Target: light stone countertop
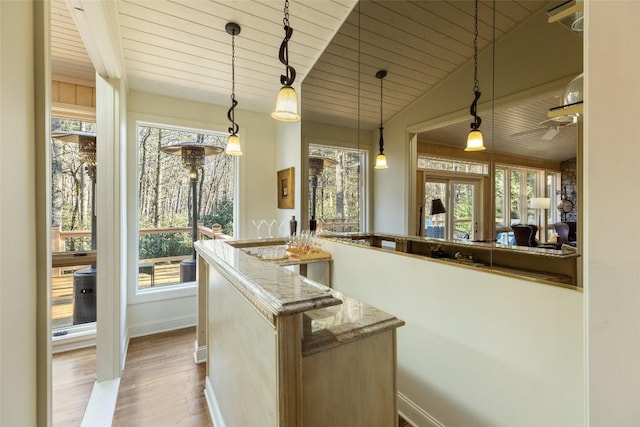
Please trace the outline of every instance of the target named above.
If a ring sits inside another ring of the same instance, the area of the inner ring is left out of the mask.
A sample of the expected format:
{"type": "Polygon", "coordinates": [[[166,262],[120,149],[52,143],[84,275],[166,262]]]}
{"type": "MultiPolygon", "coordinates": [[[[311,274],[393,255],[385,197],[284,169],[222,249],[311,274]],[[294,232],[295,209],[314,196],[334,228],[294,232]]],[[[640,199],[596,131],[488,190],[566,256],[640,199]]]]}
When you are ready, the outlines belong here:
{"type": "Polygon", "coordinates": [[[490,250],[508,253],[519,253],[549,258],[576,258],[580,256],[575,249],[568,251],[559,250],[536,247],[531,247],[512,245],[506,245],[493,242],[468,241],[460,240],[449,240],[436,238],[417,236],[391,234],[387,233],[328,233],[321,236],[330,239],[344,240],[345,241],[357,239],[359,237],[366,239],[374,236],[383,240],[392,241],[410,241],[430,244],[434,246],[443,245],[459,247],[461,250],[468,249],[477,249],[490,250]]]}
{"type": "Polygon", "coordinates": [[[404,325],[404,322],[391,315],[286,269],[281,264],[291,265],[291,259],[285,262],[262,260],[244,250],[242,241],[204,240],[195,243],[195,247],[199,255],[229,280],[232,285],[263,313],[268,312],[273,317],[299,314],[303,315],[303,354],[308,355],[404,325]]]}
{"type": "Polygon", "coordinates": [[[222,274],[247,298],[261,309],[265,309],[274,316],[281,316],[303,312],[317,308],[341,304],[341,301],[332,296],[329,289],[320,284],[279,266],[275,261],[263,261],[238,248],[234,247],[222,240],[202,240],[195,243],[195,247],[199,255],[222,274]]]}
{"type": "Polygon", "coordinates": [[[343,302],[342,305],[312,310],[303,314],[303,356],[305,356],[372,335],[385,330],[403,326],[405,322],[389,314],[343,294],[335,290],[331,290],[332,294],[343,302]]]}

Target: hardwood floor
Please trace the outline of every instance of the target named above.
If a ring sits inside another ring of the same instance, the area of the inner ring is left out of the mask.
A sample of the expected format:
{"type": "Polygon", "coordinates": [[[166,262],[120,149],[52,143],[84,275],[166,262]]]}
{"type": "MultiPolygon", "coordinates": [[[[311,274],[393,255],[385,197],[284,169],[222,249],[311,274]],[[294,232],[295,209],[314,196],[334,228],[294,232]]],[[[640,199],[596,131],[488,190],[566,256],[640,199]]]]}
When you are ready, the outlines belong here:
{"type": "Polygon", "coordinates": [[[155,426],[169,426],[179,424],[184,426],[203,427],[212,425],[204,396],[205,364],[195,365],[193,357],[195,334],[195,327],[133,339],[130,342],[124,372],[121,380],[113,423],[114,427],[134,426],[138,427],[155,426]]]}
{"type": "MultiPolygon", "coordinates": [[[[191,427],[203,427],[212,426],[204,396],[205,364],[195,365],[193,358],[193,349],[195,338],[195,327],[132,339],[129,344],[125,369],[121,380],[112,427],[160,427],[176,425],[191,427]]],[[[95,379],[95,348],[89,348],[53,355],[53,427],[74,427],[80,425],[95,379]]],[[[411,427],[400,416],[399,427],[411,427]]]]}
{"type": "Polygon", "coordinates": [[[95,347],[55,354],[52,359],[52,427],[69,427],[80,426],[95,380],[96,364],[96,352],[95,347]]]}

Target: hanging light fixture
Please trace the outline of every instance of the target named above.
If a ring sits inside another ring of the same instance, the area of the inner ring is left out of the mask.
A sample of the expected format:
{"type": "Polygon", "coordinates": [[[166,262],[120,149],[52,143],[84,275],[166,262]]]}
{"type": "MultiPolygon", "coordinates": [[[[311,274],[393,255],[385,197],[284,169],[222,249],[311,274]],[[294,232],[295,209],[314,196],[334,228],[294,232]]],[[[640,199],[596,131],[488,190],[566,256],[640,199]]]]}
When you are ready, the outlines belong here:
{"type": "Polygon", "coordinates": [[[471,124],[471,130],[468,135],[465,151],[481,151],[486,149],[483,143],[483,137],[481,131],[479,130],[482,120],[477,114],[477,103],[481,95],[478,79],[478,58],[478,0],[475,0],[475,21],[474,44],[474,85],[473,89],[474,93],[474,99],[470,107],[470,114],[473,116],[474,120],[471,124]]]}
{"type": "Polygon", "coordinates": [[[283,24],[284,23],[285,36],[281,44],[279,52],[279,59],[281,63],[285,65],[285,74],[280,76],[280,81],[282,85],[277,98],[275,111],[270,115],[275,119],[283,121],[299,121],[297,94],[292,86],[296,76],[296,72],[294,68],[289,65],[288,48],[288,43],[294,30],[289,26],[289,1],[285,0],[283,24]]]}
{"type": "Polygon", "coordinates": [[[226,32],[232,36],[232,91],[231,98],[232,104],[227,114],[228,118],[232,125],[228,129],[230,134],[227,141],[226,154],[233,156],[239,156],[243,155],[241,149],[240,140],[237,134],[239,130],[239,126],[235,121],[234,110],[238,103],[235,98],[235,36],[239,34],[241,29],[239,25],[232,22],[230,22],[225,25],[226,32]]]}
{"type": "Polygon", "coordinates": [[[376,78],[380,79],[380,125],[379,129],[380,133],[379,142],[379,153],[376,158],[375,169],[384,169],[388,168],[386,157],[384,154],[383,124],[383,80],[387,74],[386,70],[381,70],[376,73],[376,78]]]}

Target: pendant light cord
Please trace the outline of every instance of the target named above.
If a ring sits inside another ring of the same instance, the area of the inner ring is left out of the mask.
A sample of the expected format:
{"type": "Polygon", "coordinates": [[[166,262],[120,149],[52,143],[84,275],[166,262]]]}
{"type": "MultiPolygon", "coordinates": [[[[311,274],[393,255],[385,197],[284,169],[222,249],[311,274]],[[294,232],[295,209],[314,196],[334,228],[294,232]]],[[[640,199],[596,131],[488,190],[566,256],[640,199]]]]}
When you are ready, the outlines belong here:
{"type": "Polygon", "coordinates": [[[475,0],[475,20],[474,43],[474,85],[473,92],[479,92],[478,69],[478,58],[477,60],[478,52],[478,0],[475,0]]]}
{"type": "Polygon", "coordinates": [[[281,44],[279,52],[279,60],[286,68],[285,73],[280,76],[281,85],[292,86],[295,80],[296,74],[295,70],[288,62],[288,42],[292,36],[293,30],[290,26],[289,17],[289,1],[285,0],[283,24],[285,32],[285,36],[281,44]]]}
{"type": "Polygon", "coordinates": [[[231,127],[228,128],[228,132],[232,135],[236,135],[239,130],[239,125],[235,121],[235,112],[234,114],[235,107],[239,104],[235,98],[235,30],[232,34],[232,58],[231,62],[232,68],[232,93],[231,95],[232,105],[227,114],[229,121],[231,121],[231,127]]]}
{"type": "Polygon", "coordinates": [[[383,78],[380,78],[380,128],[382,128],[383,124],[383,78]]]}
{"type": "Polygon", "coordinates": [[[384,150],[383,131],[383,82],[384,76],[381,76],[380,79],[380,125],[379,129],[380,133],[379,142],[379,153],[382,154],[384,150]]]}
{"type": "Polygon", "coordinates": [[[478,0],[475,0],[475,14],[474,47],[474,85],[473,89],[474,93],[474,99],[470,107],[470,113],[474,118],[474,122],[471,123],[471,130],[478,130],[481,124],[482,120],[477,114],[477,103],[481,95],[479,87],[478,74],[478,0]]]}

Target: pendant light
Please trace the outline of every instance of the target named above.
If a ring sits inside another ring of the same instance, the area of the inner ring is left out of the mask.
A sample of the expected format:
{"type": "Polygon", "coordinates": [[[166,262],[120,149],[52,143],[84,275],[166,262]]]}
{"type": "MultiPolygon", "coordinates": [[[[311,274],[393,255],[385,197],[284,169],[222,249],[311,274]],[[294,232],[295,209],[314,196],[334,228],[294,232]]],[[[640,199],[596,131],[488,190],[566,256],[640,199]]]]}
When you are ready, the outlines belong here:
{"type": "Polygon", "coordinates": [[[285,65],[285,74],[280,76],[280,81],[282,85],[277,98],[275,111],[271,114],[272,118],[282,121],[299,121],[297,94],[292,86],[295,80],[296,74],[295,70],[288,62],[288,43],[294,30],[289,26],[289,1],[285,0],[283,24],[284,23],[285,36],[281,44],[279,51],[279,59],[281,63],[285,65]]]}
{"type": "Polygon", "coordinates": [[[486,149],[483,143],[483,137],[481,131],[479,130],[482,120],[477,114],[477,103],[481,95],[478,79],[478,8],[478,0],[475,0],[475,21],[474,44],[474,85],[473,89],[474,93],[474,99],[470,107],[470,114],[474,117],[474,121],[471,124],[471,130],[468,135],[465,151],[482,151],[486,149]]]}
{"type": "Polygon", "coordinates": [[[233,156],[239,156],[243,155],[241,149],[240,140],[237,134],[239,130],[239,126],[235,121],[235,117],[234,110],[238,103],[235,98],[235,36],[239,34],[241,29],[239,25],[230,21],[225,27],[226,32],[232,36],[232,59],[231,63],[232,67],[232,92],[231,97],[232,105],[228,111],[227,116],[232,125],[228,129],[230,134],[227,141],[226,154],[233,156]]]}
{"type": "Polygon", "coordinates": [[[376,158],[375,169],[387,169],[388,167],[386,157],[384,154],[383,124],[383,80],[387,74],[386,70],[381,70],[376,73],[376,78],[380,79],[380,125],[379,129],[380,133],[379,142],[379,153],[376,158]]]}

